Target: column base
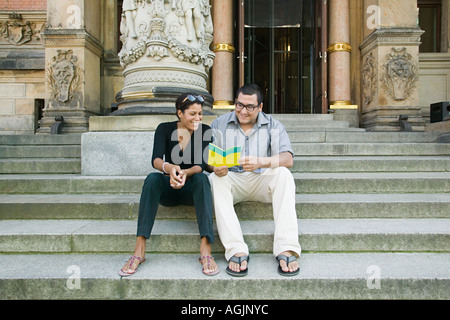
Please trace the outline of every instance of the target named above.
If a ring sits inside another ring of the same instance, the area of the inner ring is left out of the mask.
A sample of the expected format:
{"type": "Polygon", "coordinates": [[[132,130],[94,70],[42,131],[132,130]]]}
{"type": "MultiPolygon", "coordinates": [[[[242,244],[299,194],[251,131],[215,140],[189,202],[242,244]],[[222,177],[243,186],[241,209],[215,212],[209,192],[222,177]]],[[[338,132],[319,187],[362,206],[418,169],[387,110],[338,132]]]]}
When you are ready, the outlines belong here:
{"type": "Polygon", "coordinates": [[[89,131],[89,120],[90,116],[99,115],[89,111],[85,109],[73,110],[69,110],[66,108],[53,108],[48,110],[44,110],[43,118],[39,122],[39,127],[36,133],[39,134],[51,134],[52,128],[56,121],[55,118],[62,116],[63,120],[60,131],[61,134],[82,133],[89,131]]]}
{"type": "Polygon", "coordinates": [[[377,131],[394,132],[401,131],[401,128],[399,118],[402,114],[408,116],[408,121],[411,125],[412,131],[421,132],[425,131],[425,125],[420,106],[414,107],[384,106],[386,107],[378,107],[367,111],[363,111],[361,115],[361,125],[368,131],[377,131]]]}
{"type": "Polygon", "coordinates": [[[130,115],[161,114],[176,114],[175,101],[182,93],[190,92],[198,95],[202,95],[205,99],[204,107],[204,114],[210,114],[208,108],[212,108],[213,96],[206,91],[202,91],[189,88],[179,87],[156,87],[150,88],[147,86],[137,86],[135,87],[125,88],[116,95],[118,110],[114,111],[111,115],[117,116],[130,115]]]}

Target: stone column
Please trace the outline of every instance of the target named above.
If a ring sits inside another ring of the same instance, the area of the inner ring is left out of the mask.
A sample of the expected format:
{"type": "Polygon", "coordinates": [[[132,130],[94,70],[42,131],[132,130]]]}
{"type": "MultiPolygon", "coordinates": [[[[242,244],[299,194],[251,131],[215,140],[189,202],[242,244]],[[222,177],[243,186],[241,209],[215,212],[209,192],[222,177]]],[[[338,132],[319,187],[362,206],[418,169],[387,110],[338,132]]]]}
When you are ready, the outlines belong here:
{"type": "Polygon", "coordinates": [[[349,15],[350,11],[349,4],[349,0],[331,0],[329,3],[329,33],[328,38],[329,84],[329,93],[330,109],[334,112],[336,120],[349,120],[352,126],[358,126],[358,106],[351,103],[350,69],[352,48],[350,42],[350,22],[349,15]]]}
{"type": "Polygon", "coordinates": [[[214,2],[213,12],[214,34],[213,50],[215,53],[214,65],[212,69],[212,94],[214,98],[213,109],[234,109],[233,76],[233,62],[235,49],[233,45],[233,0],[221,0],[214,2]]]}
{"type": "Polygon", "coordinates": [[[417,1],[403,0],[364,0],[365,17],[364,34],[365,38],[360,46],[362,59],[361,72],[361,94],[362,98],[361,123],[367,130],[376,131],[399,131],[409,127],[409,130],[418,131],[424,131],[424,121],[422,115],[418,93],[419,55],[420,36],[424,32],[417,26],[417,1]],[[400,125],[399,119],[401,115],[403,119],[407,118],[409,125],[400,125]]]}
{"type": "Polygon", "coordinates": [[[47,0],[47,28],[43,33],[45,53],[46,95],[46,104],[38,133],[50,133],[52,127],[56,121],[64,120],[61,133],[78,133],[88,131],[89,127],[89,116],[100,114],[100,61],[102,53],[102,46],[98,39],[100,38],[100,8],[97,1],[91,0],[47,0]]]}
{"type": "Polygon", "coordinates": [[[207,90],[208,73],[213,64],[214,54],[209,48],[212,41],[213,27],[209,0],[182,1],[178,0],[124,0],[120,31],[123,45],[119,55],[120,62],[124,70],[124,87],[116,96],[118,108],[112,115],[171,114],[175,114],[175,101],[180,94],[187,91],[204,95],[206,106],[212,106],[212,97],[207,90]]]}

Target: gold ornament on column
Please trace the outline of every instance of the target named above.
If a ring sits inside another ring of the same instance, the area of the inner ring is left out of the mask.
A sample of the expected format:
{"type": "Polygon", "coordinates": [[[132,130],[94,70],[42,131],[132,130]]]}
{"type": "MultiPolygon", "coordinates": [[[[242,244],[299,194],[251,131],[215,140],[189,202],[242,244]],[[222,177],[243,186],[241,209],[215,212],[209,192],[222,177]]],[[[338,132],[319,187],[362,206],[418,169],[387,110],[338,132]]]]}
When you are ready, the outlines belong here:
{"type": "Polygon", "coordinates": [[[342,42],[339,42],[332,44],[327,48],[328,53],[339,52],[347,52],[351,53],[352,52],[352,48],[350,44],[348,43],[342,42]]]}
{"type": "Polygon", "coordinates": [[[235,51],[235,49],[233,45],[229,43],[217,43],[212,46],[212,51],[215,52],[225,52],[234,53],[235,51]]]}

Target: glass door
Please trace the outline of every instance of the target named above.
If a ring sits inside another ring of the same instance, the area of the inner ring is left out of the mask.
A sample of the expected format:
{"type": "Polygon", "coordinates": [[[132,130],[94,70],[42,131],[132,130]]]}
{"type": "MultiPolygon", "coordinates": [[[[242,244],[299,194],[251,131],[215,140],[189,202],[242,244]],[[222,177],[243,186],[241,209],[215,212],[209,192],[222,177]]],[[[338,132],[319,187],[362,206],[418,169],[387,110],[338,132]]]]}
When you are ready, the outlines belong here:
{"type": "Polygon", "coordinates": [[[268,113],[315,113],[316,95],[314,86],[316,53],[315,48],[315,0],[244,0],[240,9],[240,30],[239,34],[241,47],[239,56],[240,74],[239,84],[248,83],[257,83],[264,92],[264,111],[268,113]]]}

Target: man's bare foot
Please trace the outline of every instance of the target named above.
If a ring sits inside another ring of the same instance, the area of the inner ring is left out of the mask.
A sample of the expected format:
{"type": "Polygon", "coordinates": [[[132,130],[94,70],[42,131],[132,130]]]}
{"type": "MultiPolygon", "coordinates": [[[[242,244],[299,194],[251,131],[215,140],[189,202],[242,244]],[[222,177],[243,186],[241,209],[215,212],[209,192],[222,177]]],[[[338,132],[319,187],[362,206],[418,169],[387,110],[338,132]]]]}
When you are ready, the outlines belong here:
{"type": "MultiPolygon", "coordinates": [[[[289,261],[289,264],[286,260],[277,258],[277,259],[279,262],[280,267],[283,272],[288,273],[292,273],[297,272],[298,268],[299,270],[299,265],[297,260],[293,261],[289,261]]],[[[290,257],[294,256],[294,253],[291,251],[285,251],[281,253],[280,254],[278,257],[283,256],[290,257]]]]}
{"type": "Polygon", "coordinates": [[[228,273],[232,275],[237,276],[242,273],[243,276],[247,273],[248,257],[249,259],[248,254],[240,252],[241,253],[236,253],[231,259],[230,257],[229,264],[227,270],[228,273]]]}

